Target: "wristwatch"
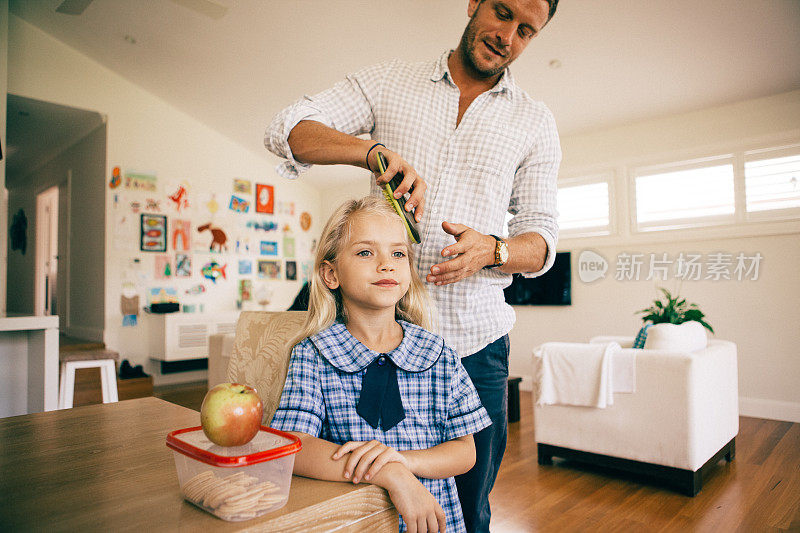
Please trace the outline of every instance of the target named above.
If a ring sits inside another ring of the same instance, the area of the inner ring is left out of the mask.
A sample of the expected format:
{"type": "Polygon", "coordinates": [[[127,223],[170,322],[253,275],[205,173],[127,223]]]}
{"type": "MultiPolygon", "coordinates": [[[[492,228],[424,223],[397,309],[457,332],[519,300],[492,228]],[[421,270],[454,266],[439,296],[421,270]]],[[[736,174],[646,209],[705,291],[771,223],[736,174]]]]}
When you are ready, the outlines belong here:
{"type": "Polygon", "coordinates": [[[485,266],[485,268],[491,268],[503,266],[507,262],[509,257],[508,246],[505,240],[495,235],[489,235],[495,239],[496,239],[495,254],[495,259],[494,264],[485,266]]]}

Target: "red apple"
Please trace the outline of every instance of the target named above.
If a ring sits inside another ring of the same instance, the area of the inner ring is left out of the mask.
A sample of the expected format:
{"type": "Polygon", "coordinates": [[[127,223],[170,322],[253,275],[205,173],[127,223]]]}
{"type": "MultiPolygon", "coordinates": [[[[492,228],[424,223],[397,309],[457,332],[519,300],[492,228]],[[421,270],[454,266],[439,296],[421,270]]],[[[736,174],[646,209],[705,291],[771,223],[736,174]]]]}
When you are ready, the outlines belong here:
{"type": "Polygon", "coordinates": [[[221,446],[241,446],[253,439],[258,432],[262,421],[263,405],[255,390],[251,387],[236,383],[222,383],[209,390],[204,399],[201,408],[201,425],[206,436],[214,443],[221,446]]]}

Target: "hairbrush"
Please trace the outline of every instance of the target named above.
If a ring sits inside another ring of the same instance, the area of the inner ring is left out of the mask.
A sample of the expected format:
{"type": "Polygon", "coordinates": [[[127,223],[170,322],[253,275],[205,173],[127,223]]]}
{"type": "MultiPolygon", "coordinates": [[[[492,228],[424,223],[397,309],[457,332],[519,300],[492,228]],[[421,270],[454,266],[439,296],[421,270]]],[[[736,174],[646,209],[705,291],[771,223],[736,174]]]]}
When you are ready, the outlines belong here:
{"type": "MultiPolygon", "coordinates": [[[[421,242],[417,225],[412,212],[406,211],[405,206],[406,200],[404,196],[397,198],[394,197],[394,191],[399,187],[402,180],[402,176],[396,174],[389,182],[385,184],[382,191],[384,196],[400,217],[413,243],[418,244],[421,242]]],[[[378,150],[377,155],[378,166],[380,173],[384,174],[388,165],[384,155],[378,150]]]]}

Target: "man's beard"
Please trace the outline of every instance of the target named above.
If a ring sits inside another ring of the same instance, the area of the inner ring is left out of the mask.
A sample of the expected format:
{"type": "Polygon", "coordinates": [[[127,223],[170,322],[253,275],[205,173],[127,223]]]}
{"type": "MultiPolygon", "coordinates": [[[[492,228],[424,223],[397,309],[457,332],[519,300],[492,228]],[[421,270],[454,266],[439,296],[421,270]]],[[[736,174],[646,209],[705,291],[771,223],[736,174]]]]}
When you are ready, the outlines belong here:
{"type": "Polygon", "coordinates": [[[502,65],[487,70],[479,66],[476,57],[477,57],[476,46],[477,48],[476,37],[475,20],[477,11],[470,20],[462,35],[461,44],[462,56],[468,68],[472,70],[480,76],[486,78],[491,78],[503,72],[508,64],[508,62],[501,64],[502,65]]]}

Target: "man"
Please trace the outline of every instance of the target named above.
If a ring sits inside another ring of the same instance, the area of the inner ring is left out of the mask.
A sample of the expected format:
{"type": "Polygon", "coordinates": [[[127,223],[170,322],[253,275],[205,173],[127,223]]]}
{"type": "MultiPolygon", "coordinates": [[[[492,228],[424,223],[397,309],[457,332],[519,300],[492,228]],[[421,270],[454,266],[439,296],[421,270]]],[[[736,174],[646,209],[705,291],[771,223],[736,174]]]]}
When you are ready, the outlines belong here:
{"type": "Polygon", "coordinates": [[[457,48],[434,62],[414,64],[393,61],[365,68],[321,94],[304,98],[277,115],[267,130],[265,146],[287,160],[278,167],[279,174],[292,178],[313,164],[348,164],[376,171],[378,150],[386,156],[389,168],[371,184],[375,193],[398,172],[404,177],[394,196],[408,192],[407,210],[413,209],[420,228],[418,266],[428,282],[439,313],[441,333],[460,356],[494,424],[475,436],[477,459],[474,469],[456,479],[468,531],[488,531],[490,516],[488,499],[505,449],[507,428],[508,333],[516,320],[513,309],[505,303],[502,289],[510,283],[512,273],[519,272],[531,277],[541,275],[553,265],[557,240],[556,181],[561,152],[552,113],[515,84],[508,67],[554,15],[558,0],[469,0],[467,12],[470,19],[457,48]],[[507,241],[496,236],[503,231],[506,211],[512,214],[507,241]],[[369,133],[369,141],[355,136],[369,133]]]}

